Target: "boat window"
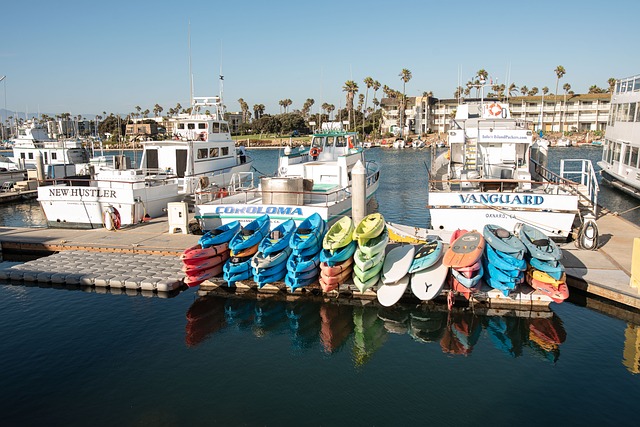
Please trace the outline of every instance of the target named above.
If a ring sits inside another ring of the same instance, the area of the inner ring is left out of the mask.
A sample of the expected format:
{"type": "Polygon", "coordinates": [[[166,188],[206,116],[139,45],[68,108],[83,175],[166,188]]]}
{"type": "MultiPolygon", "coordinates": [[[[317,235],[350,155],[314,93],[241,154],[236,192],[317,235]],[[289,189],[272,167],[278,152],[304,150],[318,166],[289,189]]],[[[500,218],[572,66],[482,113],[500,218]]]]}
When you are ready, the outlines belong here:
{"type": "Polygon", "coordinates": [[[316,136],[315,138],[314,136],[311,144],[312,149],[314,147],[322,148],[323,144],[323,137],[321,137],[316,136]]]}
{"type": "Polygon", "coordinates": [[[338,136],[336,139],[336,147],[345,147],[346,145],[346,139],[342,136],[338,136]]]}
{"type": "Polygon", "coordinates": [[[620,160],[620,143],[615,143],[613,150],[613,159],[611,159],[615,162],[620,160]]]}
{"type": "Polygon", "coordinates": [[[220,123],[216,122],[213,122],[212,125],[212,133],[220,133],[220,123]]]}
{"type": "Polygon", "coordinates": [[[637,147],[631,147],[628,165],[632,167],[638,167],[638,152],[639,148],[637,147]]]}
{"type": "Polygon", "coordinates": [[[195,129],[195,123],[188,123],[187,126],[187,128],[191,130],[195,129]]]}
{"type": "Polygon", "coordinates": [[[207,127],[206,123],[198,123],[198,129],[207,129],[207,127]]]}
{"type": "Polygon", "coordinates": [[[52,152],[51,155],[51,159],[53,160],[57,160],[57,154],[56,152],[52,152]]]}
{"type": "Polygon", "coordinates": [[[228,124],[224,123],[222,123],[221,126],[221,132],[225,133],[229,133],[229,131],[228,124]]]}
{"type": "Polygon", "coordinates": [[[221,150],[222,156],[226,156],[229,155],[229,147],[222,147],[221,150]]]}
{"type": "Polygon", "coordinates": [[[213,158],[218,157],[219,153],[219,152],[218,148],[210,148],[209,151],[209,158],[213,158]]]}
{"type": "Polygon", "coordinates": [[[325,146],[328,147],[332,147],[334,146],[335,138],[336,137],[330,136],[328,137],[327,137],[325,146]]]}
{"type": "Polygon", "coordinates": [[[208,150],[205,148],[201,148],[197,150],[197,159],[206,159],[208,156],[208,150]]]}
{"type": "Polygon", "coordinates": [[[184,129],[185,127],[184,128],[184,123],[179,123],[178,125],[178,129],[184,129]]]}

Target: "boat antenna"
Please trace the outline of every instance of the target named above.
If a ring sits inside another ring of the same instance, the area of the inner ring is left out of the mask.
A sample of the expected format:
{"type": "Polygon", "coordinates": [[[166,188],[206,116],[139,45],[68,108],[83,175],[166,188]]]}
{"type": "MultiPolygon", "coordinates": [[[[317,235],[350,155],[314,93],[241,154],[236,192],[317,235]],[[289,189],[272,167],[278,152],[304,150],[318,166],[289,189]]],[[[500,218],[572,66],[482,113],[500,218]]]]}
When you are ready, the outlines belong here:
{"type": "Polygon", "coordinates": [[[220,55],[220,63],[219,84],[219,91],[220,103],[222,108],[221,115],[224,111],[223,94],[223,85],[224,79],[222,63],[223,64],[222,46],[222,42],[221,40],[220,55]]]}
{"type": "Polygon", "coordinates": [[[190,92],[190,105],[193,109],[194,106],[193,83],[192,64],[191,59],[191,36],[190,25],[190,21],[189,19],[188,26],[188,56],[189,70],[190,92]]]}

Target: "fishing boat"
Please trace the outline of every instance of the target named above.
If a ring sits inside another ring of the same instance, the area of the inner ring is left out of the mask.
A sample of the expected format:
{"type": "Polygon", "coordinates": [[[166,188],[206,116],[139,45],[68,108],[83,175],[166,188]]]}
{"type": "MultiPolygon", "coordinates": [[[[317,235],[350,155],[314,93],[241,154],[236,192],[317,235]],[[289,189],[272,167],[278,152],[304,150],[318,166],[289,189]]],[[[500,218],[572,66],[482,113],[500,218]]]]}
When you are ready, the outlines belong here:
{"type": "Polygon", "coordinates": [[[166,215],[167,203],[191,200],[195,191],[205,189],[215,194],[224,194],[233,180],[241,181],[251,174],[252,159],[238,153],[231,138],[228,123],[224,118],[224,106],[220,97],[193,97],[190,113],[176,116],[169,120],[173,133],[170,139],[142,142],[143,150],[140,167],[136,169],[128,169],[124,161],[117,166],[95,165],[89,178],[79,179],[49,180],[46,186],[39,187],[38,198],[50,227],[77,228],[99,228],[106,224],[112,224],[117,228],[139,223],[146,217],[156,217],[166,215]]]}
{"type": "Polygon", "coordinates": [[[259,181],[248,184],[239,180],[233,185],[227,188],[229,194],[221,198],[206,190],[196,192],[195,217],[199,220],[202,230],[214,229],[221,224],[237,220],[245,224],[264,214],[268,214],[273,224],[278,224],[292,218],[298,225],[306,218],[317,212],[323,220],[331,223],[351,211],[352,173],[358,161],[364,167],[366,178],[366,199],[372,198],[378,187],[380,168],[376,162],[365,159],[365,152],[358,140],[357,133],[344,131],[341,127],[330,123],[319,133],[313,134],[309,148],[301,146],[294,149],[286,146],[280,154],[275,175],[271,177],[262,177],[259,181]]]}
{"type": "Polygon", "coordinates": [[[640,117],[637,111],[637,104],[640,100],[640,75],[618,80],[615,85],[615,89],[612,95],[609,115],[610,119],[605,132],[605,139],[603,145],[602,160],[597,163],[600,167],[603,180],[615,188],[627,194],[640,198],[640,165],[639,161],[640,143],[640,117]]]}
{"type": "Polygon", "coordinates": [[[508,104],[494,101],[471,102],[458,105],[448,133],[448,150],[442,152],[431,162],[432,168],[429,174],[429,186],[428,205],[431,217],[431,228],[438,230],[454,230],[461,224],[470,229],[482,230],[486,224],[495,224],[507,230],[514,230],[518,222],[534,225],[548,235],[562,240],[567,238],[573,230],[575,219],[580,215],[582,204],[594,213],[597,199],[597,180],[590,160],[562,160],[559,175],[546,168],[548,145],[539,140],[534,142],[530,123],[523,120],[511,118],[508,104]]]}

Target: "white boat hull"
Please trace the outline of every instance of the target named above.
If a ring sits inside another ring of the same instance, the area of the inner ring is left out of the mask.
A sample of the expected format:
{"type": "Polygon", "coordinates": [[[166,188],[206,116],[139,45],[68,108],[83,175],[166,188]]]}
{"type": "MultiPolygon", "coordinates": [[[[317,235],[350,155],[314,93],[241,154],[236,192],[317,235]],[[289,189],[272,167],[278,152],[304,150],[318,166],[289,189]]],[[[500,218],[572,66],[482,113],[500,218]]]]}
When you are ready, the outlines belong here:
{"type": "Polygon", "coordinates": [[[575,218],[578,213],[578,197],[573,195],[556,195],[529,193],[507,193],[431,192],[429,196],[429,204],[431,219],[431,228],[438,230],[455,230],[459,228],[482,230],[486,224],[493,224],[498,225],[508,230],[514,230],[517,223],[525,223],[538,228],[550,236],[567,238],[571,232],[575,218]]]}

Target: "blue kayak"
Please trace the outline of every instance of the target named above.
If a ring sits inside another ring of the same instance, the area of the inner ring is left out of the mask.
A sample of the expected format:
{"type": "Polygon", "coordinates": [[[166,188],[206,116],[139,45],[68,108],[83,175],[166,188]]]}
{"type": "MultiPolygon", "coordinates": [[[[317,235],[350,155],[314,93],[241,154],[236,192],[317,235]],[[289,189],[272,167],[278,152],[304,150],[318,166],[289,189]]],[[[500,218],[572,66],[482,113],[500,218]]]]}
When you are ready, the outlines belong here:
{"type": "Polygon", "coordinates": [[[443,253],[443,244],[441,240],[433,240],[419,246],[415,252],[413,260],[408,272],[409,273],[417,272],[428,268],[435,264],[439,260],[443,253]]]}
{"type": "Polygon", "coordinates": [[[319,253],[317,253],[311,257],[303,257],[292,255],[288,258],[287,263],[287,269],[291,272],[296,274],[299,273],[306,272],[312,269],[318,269],[321,261],[320,260],[319,253]]]}
{"type": "Polygon", "coordinates": [[[482,264],[480,264],[480,268],[474,277],[468,278],[459,272],[455,269],[451,268],[451,274],[459,283],[468,288],[472,288],[476,286],[480,281],[484,274],[484,268],[482,264]]]}
{"type": "Polygon", "coordinates": [[[282,281],[287,273],[286,265],[284,262],[283,264],[257,272],[254,271],[253,277],[254,281],[258,284],[258,288],[263,288],[264,284],[282,281]]]}
{"type": "Polygon", "coordinates": [[[519,236],[526,248],[530,257],[546,261],[558,261],[562,256],[562,252],[555,242],[541,231],[524,223],[520,231],[519,236]]]}
{"type": "Polygon", "coordinates": [[[527,250],[523,242],[511,232],[499,226],[491,224],[484,225],[483,234],[485,241],[497,251],[509,254],[515,258],[522,259],[527,250]]]}
{"type": "Polygon", "coordinates": [[[247,280],[249,280],[252,276],[251,272],[250,270],[238,273],[230,273],[224,272],[223,277],[225,281],[227,281],[229,287],[234,286],[236,281],[247,280]]]}
{"type": "Polygon", "coordinates": [[[295,292],[295,289],[307,286],[317,281],[317,277],[319,273],[316,269],[315,275],[302,277],[293,276],[288,273],[285,277],[285,281],[286,285],[290,288],[291,292],[295,292]]]}
{"type": "Polygon", "coordinates": [[[538,270],[542,271],[546,273],[553,278],[560,281],[565,271],[563,264],[558,261],[544,261],[537,258],[532,258],[528,261],[532,267],[538,270]]]}
{"type": "Polygon", "coordinates": [[[241,228],[240,221],[234,221],[227,224],[225,224],[213,230],[207,232],[202,236],[200,238],[198,242],[202,248],[205,248],[229,242],[233,237],[241,228]]]}
{"type": "Polygon", "coordinates": [[[275,227],[260,243],[258,250],[260,252],[265,256],[282,251],[284,248],[288,247],[291,236],[296,228],[295,222],[292,218],[275,227]]]}
{"type": "Polygon", "coordinates": [[[485,256],[491,264],[500,269],[505,270],[509,270],[514,269],[522,271],[525,271],[527,267],[527,262],[523,259],[516,258],[508,254],[496,251],[492,246],[486,244],[485,249],[485,256]]]}
{"type": "Polygon", "coordinates": [[[357,248],[357,241],[351,241],[348,245],[341,248],[332,252],[332,251],[324,249],[320,253],[320,262],[326,262],[328,266],[334,266],[340,263],[345,261],[353,256],[357,248]]]}
{"type": "Polygon", "coordinates": [[[302,221],[296,230],[292,235],[290,240],[289,245],[294,251],[294,253],[300,254],[302,251],[311,247],[321,247],[326,227],[326,223],[318,213],[314,213],[302,221]]]}
{"type": "Polygon", "coordinates": [[[234,252],[238,252],[242,250],[259,244],[268,233],[270,225],[270,220],[267,214],[255,219],[233,236],[229,243],[230,250],[234,252]]]}
{"type": "Polygon", "coordinates": [[[225,273],[232,274],[248,271],[252,272],[251,257],[247,257],[248,259],[238,262],[234,262],[234,258],[230,258],[224,263],[223,270],[225,273]]]}

